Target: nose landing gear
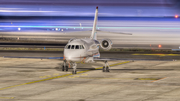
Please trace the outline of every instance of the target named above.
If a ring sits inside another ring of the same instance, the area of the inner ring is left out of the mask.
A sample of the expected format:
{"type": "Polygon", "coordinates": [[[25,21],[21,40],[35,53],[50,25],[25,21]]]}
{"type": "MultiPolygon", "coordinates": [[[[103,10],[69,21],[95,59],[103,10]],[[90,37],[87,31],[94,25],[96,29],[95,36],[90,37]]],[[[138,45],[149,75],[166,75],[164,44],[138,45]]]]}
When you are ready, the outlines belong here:
{"type": "Polygon", "coordinates": [[[72,63],[73,67],[72,66],[73,69],[72,74],[76,74],[77,73],[76,69],[77,67],[77,63],[75,62],[72,63]]]}
{"type": "MultiPolygon", "coordinates": [[[[62,66],[62,71],[68,71],[68,67],[69,69],[67,61],[65,59],[62,66]]],[[[71,65],[72,63],[72,67],[73,69],[72,74],[76,74],[78,72],[76,70],[77,66],[76,62],[72,62],[71,65]]],[[[70,64],[69,65],[70,67],[70,64]]]]}

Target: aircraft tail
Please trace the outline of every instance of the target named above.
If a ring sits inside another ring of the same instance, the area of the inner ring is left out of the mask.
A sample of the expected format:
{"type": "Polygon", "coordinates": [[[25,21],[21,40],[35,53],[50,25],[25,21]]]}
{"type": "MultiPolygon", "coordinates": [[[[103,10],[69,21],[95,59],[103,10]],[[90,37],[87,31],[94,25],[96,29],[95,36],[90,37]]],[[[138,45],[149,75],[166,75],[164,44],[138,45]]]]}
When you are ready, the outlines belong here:
{"type": "Polygon", "coordinates": [[[96,10],[94,20],[93,27],[92,31],[91,36],[90,38],[96,40],[97,40],[97,36],[96,32],[97,34],[96,29],[97,25],[98,13],[98,7],[96,7],[96,10]]]}

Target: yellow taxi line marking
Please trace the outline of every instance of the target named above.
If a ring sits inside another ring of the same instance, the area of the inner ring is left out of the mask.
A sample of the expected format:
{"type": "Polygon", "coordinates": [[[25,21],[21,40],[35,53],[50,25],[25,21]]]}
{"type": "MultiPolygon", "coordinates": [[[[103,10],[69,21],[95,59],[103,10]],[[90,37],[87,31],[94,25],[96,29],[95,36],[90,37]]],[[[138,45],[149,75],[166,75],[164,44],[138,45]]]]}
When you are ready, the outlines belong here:
{"type": "Polygon", "coordinates": [[[99,77],[100,78],[93,77],[95,78],[91,77],[89,78],[87,77],[79,77],[82,79],[123,79],[121,80],[127,79],[132,80],[134,78],[107,78],[99,77]]]}
{"type": "MultiPolygon", "coordinates": [[[[0,88],[0,90],[5,90],[6,89],[14,88],[15,87],[26,85],[28,84],[38,83],[38,82],[47,81],[47,80],[57,79],[58,78],[66,77],[71,75],[74,75],[72,73],[70,74],[61,75],[61,76],[50,77],[45,79],[37,80],[36,81],[31,81],[32,82],[22,83],[23,84],[13,85],[13,86],[3,87],[3,88],[0,88]]],[[[130,61],[127,61],[127,62],[116,63],[116,64],[113,64],[109,66],[116,66],[116,65],[125,64],[125,63],[129,63],[130,61]]],[[[92,70],[79,71],[79,72],[77,72],[77,74],[80,74],[80,73],[85,73],[85,72],[92,71],[92,70]]],[[[103,68],[103,67],[98,68],[98,69],[103,68]]],[[[97,68],[96,69],[97,69],[97,68]]]]}
{"type": "Polygon", "coordinates": [[[87,76],[89,74],[81,74],[81,76],[87,76]]]}
{"type": "Polygon", "coordinates": [[[150,82],[155,82],[166,78],[168,77],[166,77],[156,80],[150,82]]]}
{"type": "Polygon", "coordinates": [[[14,99],[14,97],[0,97],[0,99],[14,99]]]}

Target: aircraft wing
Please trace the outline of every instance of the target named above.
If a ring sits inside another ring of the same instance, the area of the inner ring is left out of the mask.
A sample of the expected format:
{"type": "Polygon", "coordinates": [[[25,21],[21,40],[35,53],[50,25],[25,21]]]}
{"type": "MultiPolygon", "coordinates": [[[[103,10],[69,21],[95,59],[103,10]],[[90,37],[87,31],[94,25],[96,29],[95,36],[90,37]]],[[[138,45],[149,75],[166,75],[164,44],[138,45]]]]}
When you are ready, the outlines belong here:
{"type": "Polygon", "coordinates": [[[117,32],[113,32],[107,31],[97,30],[97,32],[105,33],[116,34],[121,34],[128,35],[132,35],[132,33],[127,33],[117,32]]]}
{"type": "Polygon", "coordinates": [[[63,60],[64,57],[22,57],[10,56],[4,56],[4,58],[23,58],[36,59],[58,59],[63,60]]]}
{"type": "Polygon", "coordinates": [[[125,59],[111,58],[94,58],[94,61],[115,61],[120,60],[124,61],[122,60],[127,61],[177,61],[173,59],[125,59]]]}

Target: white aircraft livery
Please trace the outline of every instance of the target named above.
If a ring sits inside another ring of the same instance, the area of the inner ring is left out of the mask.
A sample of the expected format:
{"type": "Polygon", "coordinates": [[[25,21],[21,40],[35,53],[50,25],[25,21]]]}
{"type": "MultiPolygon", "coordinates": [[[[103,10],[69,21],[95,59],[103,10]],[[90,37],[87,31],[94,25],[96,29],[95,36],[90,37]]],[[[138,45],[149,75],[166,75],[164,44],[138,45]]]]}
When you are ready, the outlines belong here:
{"type": "MultiPolygon", "coordinates": [[[[104,58],[100,58],[99,47],[100,47],[105,50],[107,50],[111,49],[113,43],[112,42],[110,39],[104,39],[99,42],[97,39],[97,32],[99,32],[100,31],[95,29],[97,29],[96,27],[98,16],[98,7],[96,7],[95,15],[92,32],[90,38],[78,39],[74,38],[70,39],[64,49],[64,56],[62,57],[18,57],[4,56],[4,58],[28,58],[45,59],[56,59],[63,60],[62,71],[68,71],[68,68],[72,67],[73,69],[72,73],[75,74],[76,74],[77,62],[92,63],[90,62],[98,61],[102,61],[106,64],[103,67],[103,72],[109,72],[110,68],[110,67],[107,61],[118,60],[142,60],[140,59],[126,59],[104,58]]],[[[154,60],[156,61],[165,61],[167,60],[154,60]]],[[[146,59],[149,60],[153,60],[155,59],[146,59]]],[[[124,33],[118,33],[121,34],[126,34],[124,33]]],[[[129,35],[131,35],[130,33],[129,35]]]]}

